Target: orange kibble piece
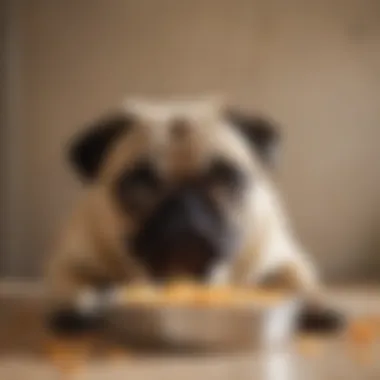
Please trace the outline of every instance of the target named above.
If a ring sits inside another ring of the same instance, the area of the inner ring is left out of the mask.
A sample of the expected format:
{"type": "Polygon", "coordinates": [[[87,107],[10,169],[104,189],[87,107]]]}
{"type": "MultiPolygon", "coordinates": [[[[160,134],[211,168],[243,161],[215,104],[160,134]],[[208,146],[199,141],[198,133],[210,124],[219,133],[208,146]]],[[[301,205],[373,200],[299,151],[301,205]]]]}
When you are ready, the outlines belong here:
{"type": "Polygon", "coordinates": [[[352,343],[357,344],[365,344],[369,343],[373,341],[375,336],[375,332],[373,324],[369,321],[368,320],[364,320],[360,321],[354,322],[349,331],[349,338],[352,343]]]}
{"type": "Polygon", "coordinates": [[[210,306],[212,303],[213,296],[211,291],[209,290],[211,289],[205,289],[204,291],[200,291],[195,295],[193,300],[194,306],[210,306]]]}
{"type": "Polygon", "coordinates": [[[70,373],[75,371],[81,368],[85,362],[88,356],[90,349],[88,340],[60,339],[54,339],[48,342],[48,354],[54,366],[61,371],[65,373],[69,372],[70,373]]]}
{"type": "Polygon", "coordinates": [[[378,337],[380,336],[380,316],[372,316],[367,319],[367,323],[369,324],[372,331],[375,336],[378,337]]]}
{"type": "Polygon", "coordinates": [[[348,332],[349,345],[349,349],[355,361],[360,363],[368,365],[372,359],[372,344],[374,343],[376,336],[376,331],[375,326],[371,318],[367,318],[356,321],[352,324],[348,332]]]}
{"type": "Polygon", "coordinates": [[[234,297],[234,293],[232,289],[227,287],[217,287],[213,288],[210,288],[205,292],[203,296],[207,304],[211,306],[229,306],[233,304],[234,297]]]}
{"type": "Polygon", "coordinates": [[[176,281],[169,285],[164,291],[164,299],[169,303],[173,304],[186,302],[187,303],[192,303],[196,299],[196,295],[199,290],[193,283],[186,281],[176,281]]]}
{"type": "Polygon", "coordinates": [[[157,289],[149,285],[136,285],[130,286],[125,289],[125,294],[124,298],[127,302],[134,303],[144,304],[157,303],[159,300],[159,293],[157,289]]]}

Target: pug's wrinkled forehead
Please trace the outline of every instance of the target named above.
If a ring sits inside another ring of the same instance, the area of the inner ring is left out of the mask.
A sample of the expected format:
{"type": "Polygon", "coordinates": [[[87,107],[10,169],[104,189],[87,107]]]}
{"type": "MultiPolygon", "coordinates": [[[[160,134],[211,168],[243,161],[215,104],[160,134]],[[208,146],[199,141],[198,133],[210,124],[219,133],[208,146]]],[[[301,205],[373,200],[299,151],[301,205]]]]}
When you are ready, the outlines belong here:
{"type": "Polygon", "coordinates": [[[199,99],[193,100],[189,99],[175,100],[167,100],[155,101],[144,99],[135,99],[128,99],[123,102],[121,108],[128,112],[129,114],[133,114],[138,118],[153,122],[161,122],[166,123],[174,118],[182,118],[195,121],[201,121],[202,119],[213,118],[219,113],[223,106],[223,103],[217,99],[199,99]]]}
{"type": "Polygon", "coordinates": [[[217,160],[221,160],[247,171],[258,171],[273,164],[273,159],[279,136],[275,125],[270,121],[260,116],[250,116],[234,110],[215,100],[150,101],[146,100],[128,100],[112,112],[97,120],[75,137],[70,146],[69,153],[70,160],[83,179],[90,181],[111,179],[130,167],[142,162],[154,163],[155,167],[166,176],[178,179],[194,176],[217,160]]]}

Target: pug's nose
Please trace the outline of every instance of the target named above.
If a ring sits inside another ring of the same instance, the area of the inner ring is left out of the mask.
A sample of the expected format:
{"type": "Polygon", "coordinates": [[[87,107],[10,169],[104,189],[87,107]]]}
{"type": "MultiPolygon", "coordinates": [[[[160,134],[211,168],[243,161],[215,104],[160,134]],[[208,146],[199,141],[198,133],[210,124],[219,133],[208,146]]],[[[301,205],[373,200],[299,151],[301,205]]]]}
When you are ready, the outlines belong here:
{"type": "Polygon", "coordinates": [[[162,204],[140,230],[134,241],[134,252],[155,272],[173,272],[202,273],[215,259],[220,252],[217,216],[212,208],[202,196],[192,189],[186,189],[173,195],[162,204]]]}
{"type": "Polygon", "coordinates": [[[189,226],[195,222],[195,216],[196,202],[191,196],[187,195],[180,198],[175,198],[173,199],[165,205],[164,209],[166,209],[166,224],[169,231],[175,231],[183,229],[189,226]]]}
{"type": "Polygon", "coordinates": [[[206,239],[207,231],[207,215],[204,210],[201,200],[190,193],[173,199],[166,207],[165,217],[163,217],[161,221],[162,233],[166,238],[178,243],[180,242],[186,248],[199,248],[203,246],[206,239]]]}
{"type": "Polygon", "coordinates": [[[201,232],[190,226],[181,229],[177,229],[175,233],[166,235],[166,242],[165,247],[168,252],[173,254],[186,256],[190,255],[194,257],[198,254],[202,252],[208,252],[211,248],[208,243],[208,240],[201,232]]]}

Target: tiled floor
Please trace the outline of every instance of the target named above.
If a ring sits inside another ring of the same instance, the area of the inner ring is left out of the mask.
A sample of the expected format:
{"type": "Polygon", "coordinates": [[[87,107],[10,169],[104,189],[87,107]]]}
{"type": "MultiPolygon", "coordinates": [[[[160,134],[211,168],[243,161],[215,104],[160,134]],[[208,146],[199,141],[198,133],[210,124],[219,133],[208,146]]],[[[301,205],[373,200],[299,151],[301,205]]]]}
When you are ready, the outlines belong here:
{"type": "MultiPolygon", "coordinates": [[[[185,380],[204,379],[210,380],[239,379],[259,379],[330,380],[342,379],[352,380],[380,379],[380,346],[365,347],[364,356],[359,361],[345,341],[341,338],[325,341],[322,346],[304,346],[301,354],[298,345],[294,345],[283,352],[272,353],[268,354],[243,352],[240,353],[181,357],[165,356],[158,357],[150,356],[113,357],[113,359],[93,359],[90,364],[78,367],[78,371],[70,372],[70,379],[113,379],[126,378],[140,380],[150,379],[169,380],[180,378],[185,380]]],[[[29,295],[25,296],[25,287],[18,288],[0,285],[0,380],[43,380],[58,378],[59,373],[45,355],[46,337],[41,326],[41,315],[40,298],[35,290],[28,286],[29,295]]],[[[353,317],[363,314],[380,315],[380,292],[373,288],[363,289],[335,291],[330,297],[332,303],[339,306],[353,317]]]]}

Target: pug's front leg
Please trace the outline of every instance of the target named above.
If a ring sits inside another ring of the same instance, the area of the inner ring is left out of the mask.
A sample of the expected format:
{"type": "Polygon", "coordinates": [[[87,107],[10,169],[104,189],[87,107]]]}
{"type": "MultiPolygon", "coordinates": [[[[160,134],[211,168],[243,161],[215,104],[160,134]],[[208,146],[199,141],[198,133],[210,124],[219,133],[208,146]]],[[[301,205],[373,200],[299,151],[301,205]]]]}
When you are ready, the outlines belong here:
{"type": "Polygon", "coordinates": [[[53,273],[48,282],[49,289],[51,293],[50,306],[47,318],[47,323],[49,328],[54,334],[63,335],[76,335],[100,330],[105,326],[107,311],[119,282],[111,277],[104,275],[90,266],[85,267],[77,265],[67,268],[58,270],[53,273]]]}
{"type": "Polygon", "coordinates": [[[274,270],[268,273],[261,280],[260,285],[264,287],[272,287],[289,289],[298,293],[303,301],[302,309],[297,322],[297,329],[303,333],[332,333],[340,331],[344,327],[345,323],[343,315],[334,308],[328,306],[325,297],[325,293],[319,280],[316,275],[313,265],[302,256],[296,256],[287,260],[274,270]]]}
{"type": "Polygon", "coordinates": [[[61,307],[53,309],[49,314],[48,319],[48,326],[53,334],[71,336],[98,331],[104,327],[106,322],[105,315],[105,310],[106,310],[102,304],[101,298],[95,290],[91,289],[86,289],[81,292],[77,300],[70,305],[65,305],[61,307]]]}

